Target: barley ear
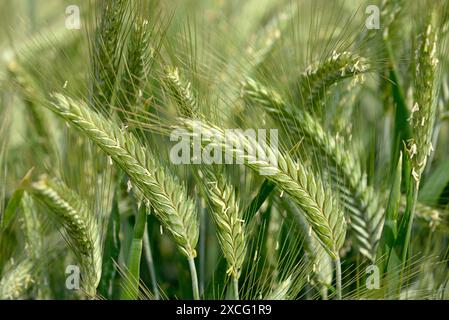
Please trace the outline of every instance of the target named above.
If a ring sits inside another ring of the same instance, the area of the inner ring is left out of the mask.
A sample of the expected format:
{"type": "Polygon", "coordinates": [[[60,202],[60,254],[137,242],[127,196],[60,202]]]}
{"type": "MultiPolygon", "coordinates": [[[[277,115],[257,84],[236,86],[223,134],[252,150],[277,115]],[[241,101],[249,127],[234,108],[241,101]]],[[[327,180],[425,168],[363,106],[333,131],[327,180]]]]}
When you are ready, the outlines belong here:
{"type": "Polygon", "coordinates": [[[198,112],[198,106],[195,97],[191,88],[191,82],[185,82],[180,76],[178,68],[171,67],[167,66],[165,69],[164,80],[165,85],[173,97],[175,101],[179,107],[181,116],[191,118],[197,116],[198,112]]]}
{"type": "Polygon", "coordinates": [[[122,110],[118,113],[123,121],[127,115],[126,112],[135,112],[136,104],[141,97],[145,79],[151,62],[153,57],[153,49],[150,45],[150,35],[148,21],[136,16],[136,20],[133,24],[130,31],[131,33],[128,46],[124,69],[121,80],[121,90],[119,94],[118,105],[122,110]]]}
{"type": "Polygon", "coordinates": [[[418,182],[426,165],[428,156],[433,151],[431,140],[436,114],[437,93],[438,87],[436,84],[438,59],[437,58],[437,36],[431,24],[428,24],[424,32],[419,35],[418,42],[418,46],[415,57],[416,70],[415,75],[414,100],[409,120],[411,126],[414,132],[412,139],[408,141],[408,150],[411,161],[412,171],[412,177],[418,182]]]}
{"type": "Polygon", "coordinates": [[[193,258],[197,255],[195,249],[198,239],[199,231],[197,215],[194,203],[187,194],[185,188],[173,174],[168,169],[164,168],[157,162],[156,158],[148,149],[144,147],[132,133],[124,131],[103,116],[89,109],[84,103],[78,102],[59,94],[54,94],[56,101],[50,108],[84,134],[97,145],[127,174],[131,181],[130,187],[135,186],[139,197],[143,197],[149,206],[153,208],[156,216],[160,222],[172,235],[182,253],[189,258],[193,258]]]}
{"type": "Polygon", "coordinates": [[[242,163],[251,169],[259,173],[263,173],[267,178],[275,183],[277,187],[286,192],[302,210],[307,220],[318,239],[332,258],[337,259],[339,250],[344,242],[346,230],[346,223],[342,212],[338,207],[334,197],[329,190],[325,188],[320,179],[315,178],[313,172],[298,162],[293,161],[289,155],[278,152],[264,143],[259,144],[257,140],[239,131],[229,130],[225,132],[222,128],[203,122],[187,119],[178,119],[182,127],[190,132],[194,139],[201,134],[201,142],[210,147],[214,147],[225,151],[226,155],[235,158],[237,163],[242,163]],[[263,151],[266,156],[262,159],[256,156],[254,150],[263,151]],[[267,159],[272,160],[276,159],[277,165],[267,159]]]}
{"type": "Polygon", "coordinates": [[[276,47],[276,45],[280,42],[283,33],[288,26],[298,9],[297,7],[297,3],[288,3],[268,21],[268,23],[254,34],[254,43],[247,50],[251,54],[252,60],[252,68],[255,69],[263,63],[268,58],[270,54],[276,47]]]}
{"type": "MultiPolygon", "coordinates": [[[[217,234],[222,251],[228,265],[227,273],[237,280],[240,276],[240,272],[245,256],[246,250],[244,221],[242,219],[242,213],[239,209],[238,200],[236,197],[234,188],[227,182],[218,167],[203,166],[200,172],[201,176],[205,178],[206,182],[205,192],[207,195],[211,209],[212,217],[217,228],[217,234]]],[[[196,100],[192,91],[190,82],[186,83],[181,79],[177,68],[165,67],[165,73],[164,82],[167,88],[172,95],[180,109],[180,114],[185,117],[194,118],[198,116],[198,108],[196,100]]]]}
{"type": "Polygon", "coordinates": [[[339,188],[339,196],[347,212],[348,221],[360,252],[371,260],[375,258],[376,249],[382,227],[383,217],[376,191],[368,184],[365,177],[362,173],[361,165],[357,158],[352,154],[342,141],[338,141],[323,129],[319,121],[312,117],[308,111],[295,109],[288,105],[277,92],[258,83],[250,78],[243,83],[243,98],[248,103],[260,106],[278,122],[298,139],[303,138],[305,143],[314,151],[318,158],[322,157],[324,162],[329,163],[332,170],[331,177],[339,188]]]}
{"type": "Polygon", "coordinates": [[[22,213],[23,214],[21,219],[22,227],[25,237],[25,248],[28,256],[34,267],[33,267],[36,280],[37,298],[40,299],[45,299],[50,297],[50,291],[48,287],[49,282],[48,277],[48,271],[46,267],[47,259],[45,255],[45,230],[43,225],[42,216],[37,210],[35,201],[31,195],[27,193],[24,193],[21,203],[22,213]]]}
{"type": "Polygon", "coordinates": [[[31,184],[31,191],[35,198],[41,201],[51,209],[56,219],[63,229],[67,240],[71,248],[79,260],[81,267],[81,274],[86,292],[91,296],[95,295],[96,289],[100,281],[102,266],[102,251],[99,230],[95,216],[89,211],[86,204],[74,191],[70,189],[61,181],[53,179],[44,176],[38,181],[31,184]]]}
{"type": "Polygon", "coordinates": [[[39,94],[34,81],[19,63],[17,60],[13,59],[8,66],[8,71],[10,76],[16,85],[21,95],[25,105],[30,124],[27,128],[36,141],[38,146],[49,156],[54,153],[53,144],[53,137],[51,133],[50,121],[47,118],[47,114],[42,111],[39,104],[42,97],[39,94]]]}
{"type": "Polygon", "coordinates": [[[93,99],[96,106],[101,109],[110,104],[115,90],[117,79],[117,71],[119,68],[122,57],[122,45],[123,41],[122,34],[122,26],[126,18],[126,14],[128,3],[124,0],[112,0],[103,2],[98,9],[101,13],[100,17],[96,24],[98,24],[92,44],[93,50],[93,55],[92,64],[95,81],[92,89],[93,99]]]}
{"type": "Polygon", "coordinates": [[[405,1],[403,0],[383,0],[381,7],[381,16],[384,17],[382,37],[386,40],[390,40],[389,39],[393,33],[394,34],[398,32],[397,28],[401,26],[398,24],[400,14],[404,7],[405,1]]]}
{"type": "Polygon", "coordinates": [[[225,181],[224,175],[218,173],[212,172],[213,168],[208,168],[203,170],[206,182],[206,190],[211,208],[212,217],[217,228],[217,234],[222,251],[228,265],[227,273],[238,280],[245,257],[246,251],[245,232],[245,228],[241,209],[240,211],[238,200],[233,187],[225,181]]]}
{"type": "Polygon", "coordinates": [[[33,268],[33,264],[31,260],[25,258],[17,263],[11,260],[3,270],[3,274],[0,281],[0,300],[14,300],[21,299],[25,298],[25,294],[30,287],[34,281],[32,275],[33,268]]]}
{"type": "Polygon", "coordinates": [[[289,292],[293,282],[291,276],[289,276],[289,277],[280,283],[278,284],[277,288],[270,293],[266,298],[266,300],[288,300],[289,298],[289,292]]]}
{"type": "Polygon", "coordinates": [[[367,60],[354,53],[350,52],[335,52],[334,50],[329,58],[323,62],[310,65],[297,80],[297,87],[294,89],[296,101],[302,101],[305,109],[308,110],[314,107],[321,107],[326,94],[332,86],[334,84],[344,79],[352,77],[354,83],[364,80],[363,76],[367,71],[369,67],[367,60]]]}
{"type": "Polygon", "coordinates": [[[44,252],[43,249],[43,228],[41,218],[38,213],[35,207],[34,199],[28,193],[24,193],[23,197],[21,201],[21,206],[23,215],[20,220],[22,225],[22,228],[24,232],[26,244],[26,249],[28,249],[31,256],[37,261],[43,258],[42,256],[44,252]]]}
{"type": "Polygon", "coordinates": [[[309,260],[312,265],[312,274],[313,272],[312,281],[316,286],[323,298],[323,299],[327,299],[328,292],[328,288],[332,285],[333,275],[332,261],[330,257],[323,248],[313,237],[309,237],[308,242],[307,252],[309,260]]]}
{"type": "MultiPolygon", "coordinates": [[[[447,222],[448,213],[447,210],[442,210],[425,204],[421,202],[417,201],[415,211],[416,218],[428,223],[431,230],[434,230],[439,227],[444,227],[447,222]]],[[[401,211],[406,211],[406,202],[407,200],[405,196],[402,196],[400,200],[400,207],[401,211]]]]}

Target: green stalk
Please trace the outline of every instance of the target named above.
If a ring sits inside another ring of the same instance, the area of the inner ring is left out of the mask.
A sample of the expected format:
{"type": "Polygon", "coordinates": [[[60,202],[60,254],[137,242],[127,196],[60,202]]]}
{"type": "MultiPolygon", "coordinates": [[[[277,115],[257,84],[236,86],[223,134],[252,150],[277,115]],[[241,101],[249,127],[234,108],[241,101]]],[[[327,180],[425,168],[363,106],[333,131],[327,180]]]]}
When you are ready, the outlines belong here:
{"type": "Polygon", "coordinates": [[[145,253],[146,261],[148,266],[151,279],[152,287],[155,299],[158,300],[160,299],[159,290],[158,291],[157,281],[154,263],[148,232],[148,228],[145,228],[145,230],[143,242],[143,248],[145,253]]]}
{"type": "Polygon", "coordinates": [[[146,221],[146,217],[147,213],[144,205],[143,204],[137,213],[136,222],[134,228],[134,232],[133,239],[131,245],[129,258],[128,265],[128,271],[129,273],[122,291],[121,300],[137,300],[139,291],[140,269],[140,264],[143,245],[143,238],[145,233],[146,221]]]}
{"type": "Polygon", "coordinates": [[[385,220],[376,257],[378,265],[383,272],[387,271],[390,263],[391,265],[390,259],[395,246],[395,242],[398,235],[398,216],[400,205],[403,164],[402,162],[403,158],[402,151],[399,156],[398,162],[396,167],[396,171],[391,180],[390,194],[388,199],[385,216],[385,220]]]}
{"type": "Polygon", "coordinates": [[[239,300],[239,286],[238,279],[237,277],[233,277],[233,286],[234,296],[235,300],[239,300]]]}
{"type": "MultiPolygon", "coordinates": [[[[406,263],[407,258],[408,250],[411,234],[413,223],[416,206],[418,196],[419,186],[419,180],[412,185],[412,198],[411,196],[412,203],[409,205],[408,201],[407,203],[407,207],[409,207],[410,208],[408,221],[405,238],[404,245],[402,253],[402,264],[404,268],[406,263]]],[[[408,208],[407,209],[408,212],[408,208]]]]}
{"type": "Polygon", "coordinates": [[[193,296],[194,300],[199,300],[200,296],[199,298],[198,280],[197,273],[195,265],[194,258],[193,257],[189,257],[188,259],[191,276],[192,282],[192,286],[193,296]]]}
{"type": "MultiPolygon", "coordinates": [[[[101,296],[107,299],[113,299],[114,286],[116,286],[117,276],[116,278],[117,270],[116,264],[119,259],[121,244],[119,236],[120,232],[120,214],[118,204],[117,190],[114,196],[105,239],[104,242],[103,263],[102,268],[102,276],[97,291],[101,296]]],[[[114,297],[118,297],[116,293],[114,297]]]]}
{"type": "Polygon", "coordinates": [[[412,228],[414,215],[417,201],[419,186],[419,180],[410,185],[407,195],[407,200],[406,209],[403,217],[401,222],[401,226],[398,234],[400,235],[404,234],[403,236],[399,236],[396,242],[396,247],[400,250],[398,259],[401,260],[397,262],[399,267],[399,280],[396,288],[398,297],[400,297],[400,293],[403,283],[403,276],[406,271],[407,263],[407,259],[412,228]],[[402,248],[399,247],[402,243],[402,248]]]}
{"type": "Polygon", "coordinates": [[[207,234],[206,225],[206,206],[204,205],[200,212],[200,226],[199,249],[199,253],[200,251],[199,260],[199,289],[200,297],[204,295],[205,274],[206,246],[206,238],[207,234]]]}
{"type": "Polygon", "coordinates": [[[336,298],[337,300],[341,300],[342,298],[342,275],[340,258],[338,256],[335,260],[336,270],[336,298]]]}
{"type": "MultiPolygon", "coordinates": [[[[389,77],[388,81],[391,83],[391,92],[395,104],[394,131],[394,138],[392,146],[392,163],[397,163],[402,143],[410,139],[412,135],[412,131],[408,120],[410,116],[402,86],[398,74],[398,67],[394,55],[392,46],[388,39],[384,39],[384,44],[386,49],[387,57],[390,63],[389,77]]],[[[394,174],[394,166],[391,169],[391,174],[394,174]]]]}

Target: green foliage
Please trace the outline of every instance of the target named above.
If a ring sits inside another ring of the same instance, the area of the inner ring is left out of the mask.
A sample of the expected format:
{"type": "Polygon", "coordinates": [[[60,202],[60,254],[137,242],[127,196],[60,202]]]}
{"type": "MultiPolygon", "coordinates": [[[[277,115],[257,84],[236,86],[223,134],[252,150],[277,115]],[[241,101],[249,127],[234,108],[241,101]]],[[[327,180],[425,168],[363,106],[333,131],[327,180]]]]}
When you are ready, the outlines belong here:
{"type": "Polygon", "coordinates": [[[423,1],[384,0],[380,5],[380,29],[367,30],[365,9],[371,1],[281,0],[74,1],[80,8],[81,30],[66,30],[62,17],[69,2],[52,0],[42,7],[29,0],[0,3],[0,234],[0,299],[236,299],[448,299],[449,187],[449,91],[448,84],[449,62],[447,54],[449,5],[446,0],[423,1]],[[68,285],[78,275],[66,273],[71,264],[80,267],[80,289],[68,285]],[[205,155],[222,162],[205,162],[205,155]],[[172,161],[182,153],[181,165],[172,161]],[[266,140],[257,135],[267,129],[266,140]],[[245,132],[253,128],[256,137],[245,132]]]}

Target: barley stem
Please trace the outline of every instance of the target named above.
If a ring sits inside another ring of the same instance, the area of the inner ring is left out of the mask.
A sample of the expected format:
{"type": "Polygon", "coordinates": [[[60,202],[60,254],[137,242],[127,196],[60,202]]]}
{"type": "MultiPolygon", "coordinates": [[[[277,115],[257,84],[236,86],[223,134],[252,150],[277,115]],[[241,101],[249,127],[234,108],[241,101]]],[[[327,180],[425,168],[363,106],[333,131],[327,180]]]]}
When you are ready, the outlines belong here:
{"type": "Polygon", "coordinates": [[[155,300],[159,300],[160,296],[158,288],[156,274],[155,270],[153,257],[147,228],[145,228],[145,231],[143,241],[143,246],[148,267],[150,275],[152,286],[153,291],[155,300]]]}
{"type": "Polygon", "coordinates": [[[408,250],[411,234],[416,207],[418,195],[420,181],[418,180],[413,184],[412,189],[413,194],[412,197],[412,202],[411,206],[410,217],[408,221],[405,238],[404,247],[402,253],[402,264],[404,267],[407,259],[408,250]]]}
{"type": "Polygon", "coordinates": [[[194,300],[198,300],[200,299],[199,295],[198,280],[196,268],[195,264],[194,259],[193,257],[189,257],[188,259],[191,276],[192,282],[192,286],[193,296],[194,300]]]}
{"type": "Polygon", "coordinates": [[[140,266],[143,244],[143,239],[145,231],[146,225],[146,216],[147,214],[145,206],[141,205],[143,206],[138,210],[135,223],[133,239],[131,244],[129,260],[128,265],[129,275],[130,275],[129,279],[125,279],[126,283],[123,290],[121,299],[125,300],[135,300],[138,298],[139,290],[140,270],[140,266]]]}
{"type": "Polygon", "coordinates": [[[199,248],[199,286],[200,296],[204,295],[205,272],[206,255],[205,253],[206,251],[206,238],[207,234],[206,225],[206,208],[201,208],[200,215],[200,225],[199,248]]]}
{"type": "Polygon", "coordinates": [[[233,280],[233,284],[234,298],[235,300],[239,300],[240,299],[239,296],[239,286],[238,279],[237,277],[233,277],[232,280],[233,280]]]}
{"type": "Polygon", "coordinates": [[[335,260],[336,272],[336,298],[337,300],[341,300],[342,298],[342,275],[340,258],[338,256],[335,260]]]}

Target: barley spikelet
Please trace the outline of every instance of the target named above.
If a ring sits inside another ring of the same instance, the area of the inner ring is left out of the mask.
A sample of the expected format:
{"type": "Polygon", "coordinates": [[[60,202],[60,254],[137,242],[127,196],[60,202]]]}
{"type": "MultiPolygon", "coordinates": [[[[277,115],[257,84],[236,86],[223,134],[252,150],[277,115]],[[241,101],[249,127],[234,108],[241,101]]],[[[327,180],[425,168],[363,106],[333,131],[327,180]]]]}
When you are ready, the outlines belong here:
{"type": "Polygon", "coordinates": [[[289,291],[291,287],[293,282],[291,276],[289,276],[289,277],[280,283],[275,290],[272,291],[266,298],[266,300],[288,300],[289,298],[289,291]]]}
{"type": "Polygon", "coordinates": [[[37,299],[45,299],[50,297],[49,282],[46,268],[45,243],[44,245],[45,235],[45,231],[42,222],[42,218],[36,208],[34,200],[28,193],[24,193],[21,204],[23,216],[20,218],[25,237],[25,250],[29,259],[33,263],[34,277],[36,279],[37,299]]]}
{"type": "Polygon", "coordinates": [[[382,35],[384,39],[389,39],[392,32],[394,33],[399,25],[397,24],[399,14],[400,14],[404,6],[404,0],[383,0],[381,7],[381,15],[383,18],[382,26],[383,24],[383,30],[382,35]]]}
{"type": "MultiPolygon", "coordinates": [[[[225,177],[222,174],[219,167],[202,166],[200,170],[201,177],[206,178],[206,188],[205,192],[212,210],[212,217],[217,228],[217,234],[222,251],[228,265],[227,273],[231,275],[235,280],[239,278],[246,252],[244,224],[236,197],[234,188],[225,181],[225,177]]],[[[164,80],[167,88],[173,96],[180,109],[180,114],[185,117],[194,118],[198,117],[198,109],[196,100],[190,87],[190,83],[185,84],[181,79],[177,68],[166,67],[164,80]]]]}
{"type": "Polygon", "coordinates": [[[102,255],[101,242],[98,225],[94,216],[89,211],[85,203],[81,200],[77,194],[60,181],[43,177],[39,181],[32,184],[31,189],[34,196],[45,204],[51,209],[57,220],[64,229],[69,243],[72,249],[79,260],[81,265],[81,274],[84,281],[84,285],[85,289],[89,295],[94,295],[97,287],[100,280],[102,267],[102,255]]]}
{"type": "Polygon", "coordinates": [[[298,8],[296,3],[288,3],[282,10],[274,15],[263,28],[262,28],[252,37],[254,38],[252,46],[247,49],[248,53],[250,53],[252,58],[252,65],[253,70],[263,63],[280,41],[283,31],[287,28],[298,8]]]}
{"type": "MultiPolygon", "coordinates": [[[[333,274],[333,266],[331,258],[323,247],[314,237],[304,236],[304,242],[305,258],[312,270],[310,274],[307,278],[308,281],[319,290],[323,299],[327,299],[328,293],[328,288],[332,286],[333,274]]],[[[300,232],[304,235],[307,235],[308,231],[308,225],[303,216],[296,214],[297,220],[300,232]]],[[[289,211],[297,211],[297,208],[292,207],[290,201],[285,201],[289,211]]]]}
{"type": "Polygon", "coordinates": [[[317,120],[312,117],[307,111],[295,112],[285,103],[277,92],[264,87],[253,80],[249,79],[244,83],[243,90],[244,98],[251,102],[261,106],[271,115],[292,133],[298,136],[304,136],[311,147],[318,150],[317,154],[325,154],[325,160],[329,160],[333,168],[332,177],[337,179],[336,183],[340,188],[340,196],[349,214],[348,221],[357,241],[360,252],[369,258],[374,259],[377,244],[382,228],[382,212],[376,193],[371,186],[367,185],[366,178],[362,173],[361,166],[356,158],[345,147],[343,142],[339,142],[325,131],[317,120]]]}
{"type": "Polygon", "coordinates": [[[42,258],[43,250],[43,245],[42,240],[43,232],[42,227],[41,220],[35,208],[34,202],[32,197],[28,193],[24,193],[21,204],[23,215],[21,219],[22,227],[24,231],[26,244],[28,250],[33,259],[38,260],[42,258]]]}
{"type": "Polygon", "coordinates": [[[93,59],[93,70],[95,78],[95,88],[93,88],[94,102],[99,108],[103,108],[111,102],[117,77],[117,72],[122,55],[120,44],[122,42],[121,35],[121,30],[126,11],[127,1],[123,0],[113,0],[111,1],[106,1],[102,4],[100,9],[102,13],[98,25],[93,45],[94,50],[93,59]]]}
{"type": "MultiPolygon", "coordinates": [[[[149,67],[150,62],[153,57],[153,50],[150,46],[150,37],[148,21],[140,18],[136,16],[136,20],[133,24],[127,50],[126,63],[121,82],[121,90],[118,105],[126,111],[134,111],[132,109],[138,100],[142,93],[143,82],[149,67]]],[[[119,113],[123,120],[126,115],[122,113],[119,113]]]]}
{"type": "Polygon", "coordinates": [[[127,71],[124,72],[129,76],[124,79],[124,86],[128,92],[135,93],[144,77],[152,57],[153,50],[150,46],[150,38],[148,21],[136,17],[137,21],[133,25],[131,37],[129,42],[127,58],[127,71]]]}
{"type": "Polygon", "coordinates": [[[272,181],[289,195],[303,211],[309,224],[319,240],[333,258],[337,259],[339,249],[343,243],[345,237],[346,223],[343,214],[338,208],[335,200],[328,189],[325,189],[320,180],[315,178],[312,172],[300,163],[292,160],[290,156],[276,152],[264,143],[260,144],[253,138],[239,131],[230,130],[225,133],[221,128],[203,122],[187,119],[179,119],[182,127],[187,129],[194,139],[199,139],[209,147],[216,148],[223,151],[228,155],[236,159],[237,163],[242,163],[254,170],[266,174],[266,178],[272,181]],[[262,151],[266,155],[265,159],[260,159],[254,154],[254,150],[262,151]],[[273,165],[274,161],[267,161],[277,159],[278,166],[273,165]]]}
{"type": "Polygon", "coordinates": [[[428,222],[431,229],[433,229],[437,227],[442,223],[443,223],[443,219],[447,219],[447,212],[439,210],[435,208],[426,205],[420,202],[417,202],[416,205],[416,213],[415,213],[417,217],[423,219],[428,222]]]}
{"type": "Polygon", "coordinates": [[[38,144],[46,154],[50,155],[53,153],[52,144],[48,142],[52,140],[51,130],[47,116],[42,110],[38,104],[40,96],[37,91],[32,78],[27,73],[18,63],[14,58],[8,65],[8,71],[10,76],[17,86],[19,90],[27,110],[27,116],[29,117],[32,130],[30,135],[35,136],[38,144]]]}
{"type": "Polygon", "coordinates": [[[33,269],[33,264],[31,260],[27,259],[24,259],[17,263],[12,260],[10,261],[8,266],[6,266],[4,270],[3,275],[0,281],[0,300],[9,300],[24,299],[27,291],[33,283],[32,273],[33,269]]]}
{"type": "Polygon", "coordinates": [[[245,233],[244,222],[242,219],[242,212],[239,208],[238,200],[235,194],[234,188],[226,182],[224,178],[220,173],[212,172],[213,169],[203,169],[206,181],[206,190],[212,210],[212,216],[217,228],[217,233],[222,251],[228,265],[227,273],[238,279],[245,258],[246,250],[245,233]]]}
{"type": "Polygon", "coordinates": [[[195,247],[197,243],[199,230],[196,211],[194,202],[189,198],[184,187],[167,169],[163,169],[156,161],[155,156],[142,146],[133,134],[122,130],[99,114],[89,109],[85,104],[76,102],[60,94],[55,94],[56,102],[51,109],[89,137],[95,143],[116,163],[124,170],[131,180],[131,186],[135,185],[142,195],[153,208],[156,216],[164,227],[170,231],[183,254],[190,258],[196,257],[195,247]]]}
{"type": "Polygon", "coordinates": [[[186,117],[193,117],[197,115],[198,111],[198,107],[194,95],[192,91],[190,82],[185,83],[180,77],[178,68],[166,67],[165,72],[164,82],[166,86],[173,96],[180,109],[181,116],[186,117]]]}
{"type": "Polygon", "coordinates": [[[297,84],[297,87],[294,91],[294,96],[298,101],[302,101],[306,110],[310,109],[312,107],[320,106],[327,92],[331,86],[339,81],[347,78],[354,77],[354,83],[358,81],[363,81],[363,74],[367,71],[369,66],[365,59],[356,54],[349,52],[340,52],[342,53],[333,52],[331,56],[323,62],[310,65],[300,77],[297,84]]]}
{"type": "Polygon", "coordinates": [[[416,65],[414,95],[414,102],[409,120],[410,124],[413,129],[413,137],[408,142],[408,149],[411,162],[413,179],[418,182],[425,167],[429,154],[433,151],[431,139],[435,121],[437,93],[438,86],[435,85],[437,67],[438,63],[437,54],[437,37],[430,23],[426,29],[419,37],[415,60],[416,65]]]}
{"type": "Polygon", "coordinates": [[[323,298],[327,298],[327,294],[328,288],[332,285],[333,275],[333,265],[330,257],[323,248],[314,238],[310,237],[309,241],[308,252],[308,256],[312,264],[312,270],[313,276],[311,277],[312,283],[317,287],[321,294],[323,298]]]}
{"type": "MultiPolygon", "coordinates": [[[[427,205],[421,202],[417,201],[416,203],[415,214],[417,218],[426,222],[429,224],[430,229],[434,230],[443,224],[447,223],[448,217],[447,211],[442,210],[427,205]]],[[[400,207],[401,211],[405,211],[406,207],[406,196],[402,196],[400,202],[400,207]]]]}

